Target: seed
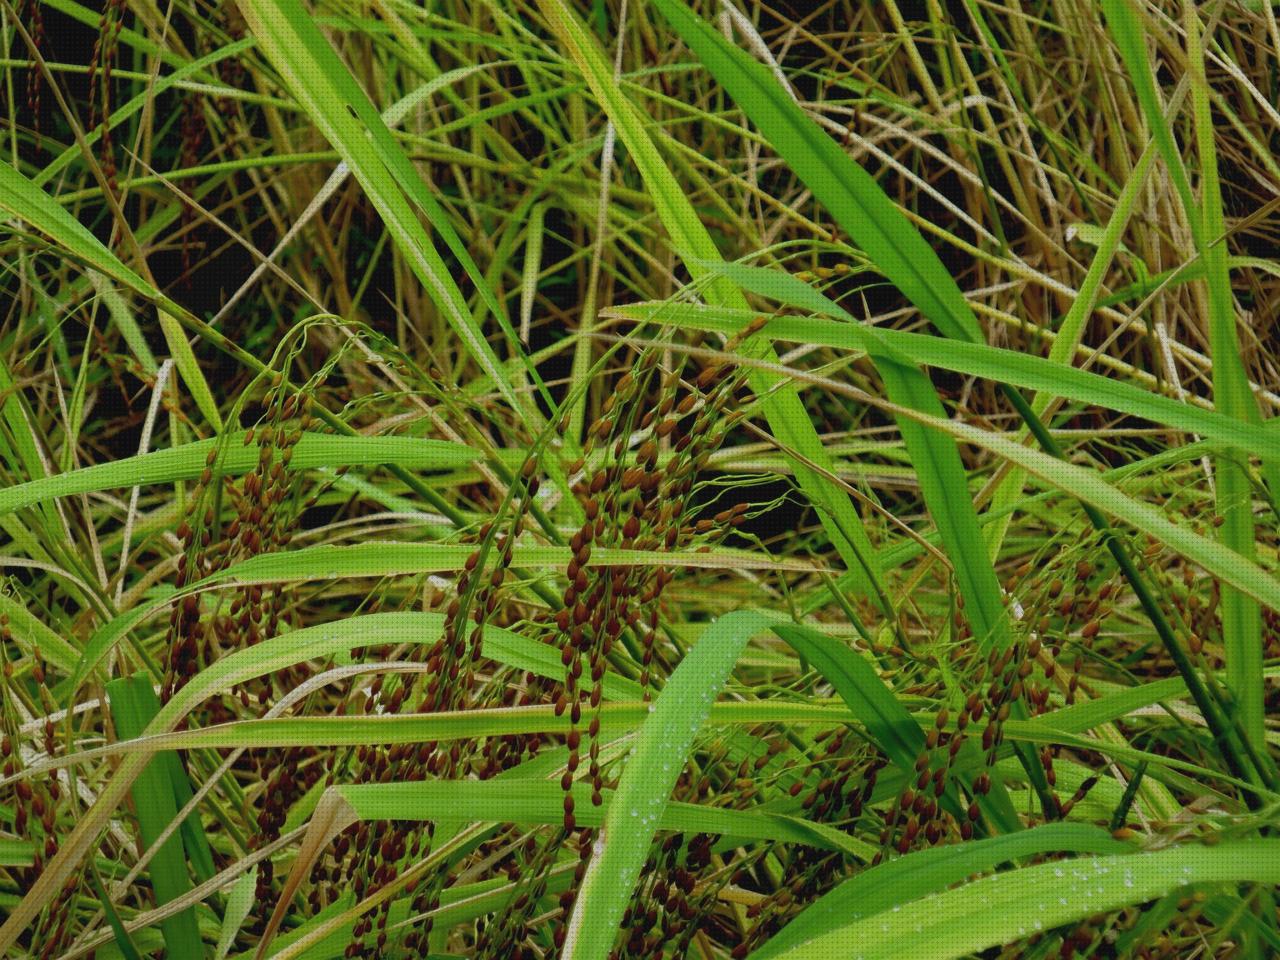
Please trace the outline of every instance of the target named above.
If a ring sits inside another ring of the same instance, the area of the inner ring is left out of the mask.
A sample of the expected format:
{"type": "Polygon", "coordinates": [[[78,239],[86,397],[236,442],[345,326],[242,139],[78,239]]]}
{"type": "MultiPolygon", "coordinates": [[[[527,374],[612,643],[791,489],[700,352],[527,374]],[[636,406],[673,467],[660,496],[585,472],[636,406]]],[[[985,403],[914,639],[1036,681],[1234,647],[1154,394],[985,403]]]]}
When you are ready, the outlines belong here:
{"type": "Polygon", "coordinates": [[[718,366],[709,366],[702,371],[695,380],[695,384],[700,390],[705,390],[712,386],[722,373],[722,368],[718,366]]]}

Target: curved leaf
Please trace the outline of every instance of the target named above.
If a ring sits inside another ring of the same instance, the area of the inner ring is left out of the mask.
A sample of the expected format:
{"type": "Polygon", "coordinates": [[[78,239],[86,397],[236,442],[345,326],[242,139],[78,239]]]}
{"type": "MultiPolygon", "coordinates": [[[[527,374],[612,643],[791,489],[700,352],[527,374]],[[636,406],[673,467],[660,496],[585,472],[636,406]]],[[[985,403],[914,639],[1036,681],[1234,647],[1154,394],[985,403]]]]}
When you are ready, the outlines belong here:
{"type": "Polygon", "coordinates": [[[568,923],[562,956],[567,960],[607,960],[657,828],[664,824],[669,799],[696,735],[743,648],[752,636],[769,627],[772,618],[752,611],[736,611],[722,617],[705,630],[665,684],[639,734],[635,748],[627,760],[614,795],[611,800],[568,923]]]}
{"type": "Polygon", "coordinates": [[[1094,915],[1159,898],[1176,889],[1200,883],[1280,883],[1280,840],[1252,840],[1225,843],[1215,846],[1188,845],[1151,853],[1085,858],[1037,865],[992,875],[946,892],[903,904],[899,908],[851,922],[773,956],[781,960],[834,960],[838,958],[882,960],[910,957],[914,960],[950,960],[1094,915]]]}

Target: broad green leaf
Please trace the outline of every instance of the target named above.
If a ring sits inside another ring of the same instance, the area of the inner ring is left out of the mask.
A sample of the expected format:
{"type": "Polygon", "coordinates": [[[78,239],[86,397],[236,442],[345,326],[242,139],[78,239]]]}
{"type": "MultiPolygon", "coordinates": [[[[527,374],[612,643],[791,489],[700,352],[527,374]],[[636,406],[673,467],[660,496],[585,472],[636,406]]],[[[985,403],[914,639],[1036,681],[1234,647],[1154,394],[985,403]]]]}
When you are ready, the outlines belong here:
{"type": "Polygon", "coordinates": [[[847,923],[773,956],[779,960],[836,960],[840,958],[871,960],[951,960],[1099,914],[1162,897],[1175,890],[1197,884],[1280,883],[1280,839],[1224,842],[1216,846],[1186,845],[1151,853],[1087,857],[1047,863],[994,874],[945,892],[904,903],[893,909],[847,923]]]}
{"type": "MultiPolygon", "coordinates": [[[[35,503],[86,492],[195,479],[203,472],[209,454],[222,441],[213,438],[82,468],[0,489],[0,515],[35,503]]],[[[288,469],[394,464],[417,469],[441,470],[465,466],[480,456],[468,447],[453,442],[396,436],[352,437],[305,433],[296,444],[288,469]]],[[[256,443],[244,445],[244,430],[227,435],[216,466],[223,474],[235,476],[257,469],[260,449],[256,443]]]]}
{"type": "Polygon", "coordinates": [[[604,821],[568,922],[562,956],[567,960],[606,960],[613,946],[625,908],[630,901],[656,830],[665,824],[670,797],[696,735],[747,641],[770,625],[772,619],[751,611],[739,611],[723,616],[704,631],[665,684],[639,734],[605,814],[604,821]]]}
{"type": "Polygon", "coordinates": [[[1050,852],[1117,854],[1129,850],[1128,845],[1112,838],[1105,830],[1091,825],[1054,823],[999,837],[925,849],[875,865],[840,884],[805,909],[750,956],[752,960],[769,960],[851,922],[878,915],[1011,861],[1036,854],[1050,852]]]}
{"type": "MultiPolygon", "coordinates": [[[[138,775],[132,786],[131,794],[138,821],[142,849],[147,851],[175,818],[178,810],[168,762],[178,763],[176,754],[155,756],[138,775]]],[[[148,679],[140,676],[113,680],[105,686],[118,735],[126,738],[135,737],[145,729],[158,710],[159,702],[148,679]]],[[[175,831],[165,840],[147,867],[157,906],[182,897],[191,889],[181,831],[175,831]]],[[[161,921],[167,952],[170,957],[201,957],[204,951],[193,908],[187,908],[161,921]]]]}
{"type": "MultiPolygon", "coordinates": [[[[780,301],[835,318],[779,316],[771,318],[760,334],[774,339],[873,354],[880,349],[907,362],[1009,384],[1141,417],[1230,448],[1242,455],[1252,455],[1280,465],[1280,432],[1265,432],[1202,406],[1179,402],[1136,385],[1013,350],[860,324],[839,306],[793,276],[759,268],[730,265],[734,276],[745,278],[753,273],[769,275],[749,282],[761,293],[770,288],[780,301]],[[795,295],[802,290],[807,295],[802,299],[795,295]]],[[[756,316],[754,312],[687,304],[640,303],[612,309],[611,314],[637,320],[672,320],[688,328],[732,334],[740,330],[756,316]]]]}

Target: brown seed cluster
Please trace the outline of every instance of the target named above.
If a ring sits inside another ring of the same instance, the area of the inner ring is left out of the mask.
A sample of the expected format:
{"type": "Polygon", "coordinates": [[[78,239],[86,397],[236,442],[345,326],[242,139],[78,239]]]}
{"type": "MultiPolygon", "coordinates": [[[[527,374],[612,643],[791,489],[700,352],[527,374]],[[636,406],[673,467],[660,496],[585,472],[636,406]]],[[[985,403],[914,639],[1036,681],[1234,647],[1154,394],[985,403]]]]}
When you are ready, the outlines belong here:
{"type": "MultiPolygon", "coordinates": [[[[787,791],[806,820],[838,824],[849,830],[863,814],[885,760],[846,730],[823,730],[814,739],[821,752],[805,756],[803,769],[795,769],[787,738],[762,728],[750,732],[758,745],[752,753],[730,755],[727,741],[706,756],[701,777],[691,779],[687,788],[678,787],[676,795],[692,803],[727,805],[743,810],[752,807],[761,781],[791,781],[787,791]],[[709,771],[723,772],[714,782],[709,771]]],[[[740,887],[763,887],[760,898],[745,910],[750,925],[742,936],[730,938],[732,957],[741,959],[760,946],[795,914],[845,876],[848,865],[844,855],[804,846],[775,849],[765,846],[734,862],[733,882],[740,887]],[[752,867],[771,853],[783,863],[780,884],[766,873],[757,878],[752,867]]]]}
{"type": "Polygon", "coordinates": [[[88,67],[90,109],[88,129],[98,125],[100,158],[103,175],[111,192],[118,193],[117,172],[111,130],[111,75],[118,56],[119,38],[127,8],[127,0],[107,0],[100,15],[98,33],[88,67]]]}
{"type": "MultiPolygon", "coordinates": [[[[33,63],[27,70],[26,83],[26,96],[27,116],[35,137],[35,145],[38,157],[42,147],[40,116],[44,77],[37,65],[33,63]]],[[[26,25],[33,44],[37,50],[47,50],[42,0],[22,0],[17,7],[17,19],[26,25]]]]}
{"type": "MultiPolygon", "coordinates": [[[[202,108],[203,95],[191,90],[184,95],[182,116],[180,158],[182,167],[189,169],[195,167],[199,161],[200,149],[208,132],[202,108]]],[[[194,195],[198,182],[195,178],[189,177],[182,182],[183,201],[180,216],[180,234],[182,238],[182,276],[189,286],[192,267],[192,229],[195,213],[194,205],[188,198],[194,195]]]]}
{"type": "MultiPolygon", "coordinates": [[[[300,509],[295,502],[294,475],[289,469],[295,446],[312,423],[310,394],[286,393],[281,375],[275,375],[264,401],[267,412],[263,422],[244,433],[243,445],[258,447],[258,466],[240,478],[225,477],[215,484],[218,449],[212,448],[190,498],[190,509],[176,531],[182,544],[175,584],[178,590],[248,557],[283,548],[300,509]],[[231,503],[235,514],[224,528],[213,507],[218,500],[231,503]]],[[[202,668],[228,652],[253,645],[278,633],[283,609],[283,594],[250,584],[233,593],[227,612],[204,620],[199,597],[189,594],[176,603],[171,613],[163,699],[167,700],[202,668]]],[[[254,690],[240,689],[241,707],[250,708],[252,695],[263,706],[270,698],[270,686],[264,683],[254,690]]],[[[224,710],[214,721],[231,719],[224,710]]]]}
{"type": "MultiPolygon", "coordinates": [[[[522,534],[530,505],[540,486],[533,461],[528,461],[512,484],[513,502],[498,511],[499,518],[509,508],[507,524],[494,520],[478,528],[475,546],[456,579],[454,597],[434,596],[433,603],[444,606],[443,634],[431,645],[415,645],[399,657],[426,662],[425,679],[414,681],[406,675],[374,675],[362,704],[366,712],[400,713],[408,709],[423,713],[458,711],[487,706],[529,704],[544,699],[551,686],[532,673],[501,671],[483,656],[485,625],[515,616],[507,603],[516,541],[522,534]]],[[[330,781],[369,783],[492,776],[538,752],[541,737],[492,738],[480,744],[462,740],[358,747],[348,763],[335,756],[328,774],[330,781]]],[[[435,823],[412,821],[357,823],[338,837],[328,855],[313,866],[310,902],[318,910],[351,889],[359,900],[398,880],[407,867],[430,853],[435,835],[435,823]]],[[[426,876],[416,875],[403,888],[411,897],[411,914],[422,919],[400,933],[400,948],[411,953],[426,951],[433,922],[429,914],[439,906],[447,871],[441,870],[426,876]]],[[[357,919],[347,957],[383,957],[393,945],[388,926],[390,900],[379,909],[357,919]]],[[[505,854],[503,868],[510,877],[537,877],[546,870],[532,866],[543,854],[537,846],[520,845],[505,854]]],[[[504,938],[524,936],[522,924],[532,919],[528,890],[490,931],[500,930],[504,938]]],[[[365,651],[386,660],[394,651],[384,648],[365,651]]]]}
{"type": "MultiPolygon", "coordinates": [[[[664,377],[657,371],[657,352],[646,353],[634,371],[623,376],[588,429],[583,458],[570,466],[571,474],[582,474],[573,487],[585,519],[570,541],[571,558],[555,624],[565,672],[563,691],[556,703],[557,714],[570,716],[569,753],[561,785],[565,788],[564,829],[576,830],[575,800],[570,790],[585,759],[592,804],[601,804],[604,782],[599,759],[599,711],[606,663],[624,643],[638,666],[642,695],[648,700],[656,675],[669,669],[658,656],[662,593],[674,577],[669,570],[651,565],[608,565],[592,562],[593,553],[603,548],[630,550],[677,550],[696,539],[719,539],[744,521],[749,508],[744,503],[692,523],[685,520],[697,475],[723,440],[725,414],[743,381],[743,375],[726,364],[709,363],[687,382],[674,372],[664,377]]],[[[562,905],[567,912],[585,869],[585,857],[562,905]]],[[[586,850],[590,831],[582,830],[578,844],[586,850]]]]}
{"type": "MultiPolygon", "coordinates": [[[[1086,681],[1084,670],[1087,655],[1103,636],[1104,625],[1111,612],[1118,588],[1115,577],[1103,576],[1094,562],[1083,559],[1071,563],[1054,565],[1040,579],[1030,579],[1033,564],[1028,562],[1019,567],[1007,583],[1008,590],[1027,596],[1034,610],[1028,615],[1037,631],[1026,647],[1028,659],[1044,668],[1039,672],[1028,671],[1023,677],[1026,700],[1032,716],[1042,713],[1048,708],[1049,683],[1054,683],[1060,690],[1067,705],[1073,704],[1086,681]],[[1076,650],[1068,663],[1062,654],[1068,641],[1076,650]]],[[[1039,750],[1039,759],[1051,791],[1056,785],[1057,779],[1053,763],[1061,748],[1046,745],[1039,750]]],[[[1045,814],[1050,817],[1064,817],[1094,785],[1087,782],[1076,794],[1045,814]]]]}
{"type": "Polygon", "coordinates": [[[969,693],[954,715],[949,707],[940,707],[929,727],[907,783],[893,803],[880,836],[882,849],[876,863],[891,851],[904,855],[922,842],[932,846],[949,839],[971,840],[982,817],[980,798],[991,790],[991,776],[1003,738],[1004,725],[1017,702],[1035,701],[1030,676],[1041,644],[1034,638],[1027,643],[1017,642],[1002,651],[992,649],[985,657],[970,644],[955,646],[951,660],[953,669],[965,677],[969,693]],[[985,762],[981,771],[967,779],[957,764],[958,756],[980,723],[982,727],[978,740],[985,762]]]}
{"type": "MultiPolygon", "coordinates": [[[[497,960],[501,958],[515,960],[533,960],[539,952],[525,942],[532,932],[540,901],[546,896],[557,852],[571,839],[569,833],[561,828],[555,831],[547,843],[540,844],[532,833],[512,841],[509,852],[500,865],[507,878],[516,888],[508,907],[486,923],[478,922],[476,942],[472,955],[481,960],[497,960]]],[[[563,930],[558,930],[556,949],[563,945],[563,930]]]]}
{"type": "Polygon", "coordinates": [[[654,847],[642,868],[640,886],[622,917],[620,943],[610,954],[610,960],[638,960],[663,955],[684,956],[693,937],[708,921],[720,884],[698,882],[711,863],[711,851],[714,838],[708,834],[694,834],[686,840],[684,833],[672,833],[654,847]]]}
{"type": "MultiPolygon", "coordinates": [[[[257,466],[240,477],[216,477],[218,447],[211,448],[190,500],[191,507],[176,531],[182,545],[175,582],[179,590],[215,572],[260,553],[284,549],[298,514],[308,506],[297,503],[295,474],[289,468],[296,446],[312,423],[310,393],[291,393],[278,373],[272,377],[263,400],[265,414],[258,424],[244,433],[243,445],[258,450],[257,466]],[[225,526],[215,504],[230,505],[233,515],[225,526]]],[[[254,583],[232,590],[226,609],[207,609],[197,594],[182,595],[171,610],[162,697],[166,702],[201,669],[230,652],[252,646],[279,633],[285,610],[283,593],[254,583]]],[[[253,769],[264,785],[257,817],[257,833],[249,842],[255,848],[277,839],[289,807],[314,784],[321,772],[314,749],[273,749],[258,752],[240,761],[253,769]]],[[[272,701],[275,686],[288,690],[307,678],[308,668],[299,665],[239,687],[239,712],[256,713],[272,701]]],[[[214,723],[232,720],[238,714],[233,705],[220,698],[209,705],[209,719],[214,723]]],[[[270,859],[262,861],[258,882],[258,899],[266,905],[274,876],[270,859]]]]}
{"type": "MultiPolygon", "coordinates": [[[[32,863],[30,867],[10,868],[10,874],[17,882],[20,892],[26,893],[58,849],[58,812],[67,805],[63,786],[55,770],[44,776],[28,776],[14,781],[5,791],[3,803],[13,809],[13,834],[32,844],[32,863]]],[[[16,704],[26,702],[48,718],[57,708],[46,681],[45,666],[37,652],[31,663],[29,684],[21,684],[14,664],[8,657],[12,637],[7,613],[0,612],[0,654],[4,659],[0,674],[0,775],[9,778],[21,774],[25,766],[20,749],[22,738],[16,704]],[[30,692],[36,696],[30,703],[30,692]]],[[[31,956],[44,960],[59,955],[69,946],[76,932],[71,926],[73,901],[80,892],[82,877],[73,874],[43,909],[32,931],[31,956]]],[[[46,719],[39,733],[40,748],[46,756],[53,757],[57,752],[56,728],[52,720],[46,719]]]]}

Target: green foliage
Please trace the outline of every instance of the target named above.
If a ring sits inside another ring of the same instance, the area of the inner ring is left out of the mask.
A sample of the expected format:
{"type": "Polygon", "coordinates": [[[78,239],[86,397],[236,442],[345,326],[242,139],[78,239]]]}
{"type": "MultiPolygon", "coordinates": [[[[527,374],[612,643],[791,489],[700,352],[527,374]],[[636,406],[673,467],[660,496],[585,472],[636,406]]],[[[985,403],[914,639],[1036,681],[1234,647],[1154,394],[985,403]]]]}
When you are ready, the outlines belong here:
{"type": "Polygon", "coordinates": [[[25,0],[3,7],[5,152],[0,188],[0,954],[20,960],[93,957],[552,960],[1214,956],[1265,960],[1279,945],[1275,691],[1280,655],[1276,348],[1266,307],[1277,298],[1275,84],[1280,29],[1270,5],[1117,0],[1083,4],[487,0],[415,4],[250,0],[220,5],[25,0]]]}

